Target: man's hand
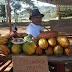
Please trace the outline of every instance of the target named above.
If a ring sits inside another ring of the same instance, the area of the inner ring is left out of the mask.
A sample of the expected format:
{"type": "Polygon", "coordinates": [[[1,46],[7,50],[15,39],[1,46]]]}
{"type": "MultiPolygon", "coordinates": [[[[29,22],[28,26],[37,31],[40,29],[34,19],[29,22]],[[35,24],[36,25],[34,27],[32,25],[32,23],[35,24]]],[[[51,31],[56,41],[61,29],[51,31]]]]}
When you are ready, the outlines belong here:
{"type": "Polygon", "coordinates": [[[41,31],[39,31],[40,33],[45,32],[40,30],[41,31]]]}

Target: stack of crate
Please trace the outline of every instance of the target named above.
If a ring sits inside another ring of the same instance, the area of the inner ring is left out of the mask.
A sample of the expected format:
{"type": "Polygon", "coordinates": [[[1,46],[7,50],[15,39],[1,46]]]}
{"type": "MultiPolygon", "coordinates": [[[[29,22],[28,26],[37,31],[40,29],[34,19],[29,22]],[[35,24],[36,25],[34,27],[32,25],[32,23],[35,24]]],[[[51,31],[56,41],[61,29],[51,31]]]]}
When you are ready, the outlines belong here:
{"type": "Polygon", "coordinates": [[[0,72],[10,72],[10,71],[13,66],[12,60],[4,59],[5,58],[0,55],[0,72]]]}

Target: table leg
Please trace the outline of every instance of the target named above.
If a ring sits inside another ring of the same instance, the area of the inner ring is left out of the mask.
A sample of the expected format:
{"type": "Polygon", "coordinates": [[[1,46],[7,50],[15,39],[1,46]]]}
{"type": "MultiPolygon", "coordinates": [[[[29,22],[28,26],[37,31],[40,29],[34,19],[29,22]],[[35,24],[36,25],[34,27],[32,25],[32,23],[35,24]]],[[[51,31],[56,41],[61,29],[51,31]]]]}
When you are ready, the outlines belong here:
{"type": "Polygon", "coordinates": [[[56,64],[56,72],[64,72],[65,70],[64,66],[66,65],[63,64],[56,64]]]}

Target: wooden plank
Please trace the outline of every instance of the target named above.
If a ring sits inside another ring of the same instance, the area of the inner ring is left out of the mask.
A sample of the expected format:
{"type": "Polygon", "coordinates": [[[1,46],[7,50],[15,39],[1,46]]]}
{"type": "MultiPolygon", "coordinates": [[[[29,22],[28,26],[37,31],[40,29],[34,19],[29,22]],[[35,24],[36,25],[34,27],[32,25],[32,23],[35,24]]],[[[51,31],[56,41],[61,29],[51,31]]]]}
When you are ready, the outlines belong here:
{"type": "Polygon", "coordinates": [[[6,63],[8,61],[5,61],[0,63],[0,67],[6,63]]]}
{"type": "Polygon", "coordinates": [[[3,71],[5,72],[9,72],[13,66],[13,62],[3,71]]]}
{"type": "Polygon", "coordinates": [[[68,26],[72,26],[72,19],[62,19],[58,20],[50,20],[50,25],[53,26],[63,27],[68,26]]]}
{"type": "Polygon", "coordinates": [[[72,27],[71,26],[67,27],[69,26],[65,27],[53,27],[52,26],[51,31],[56,31],[60,34],[71,34],[72,36],[72,27]]]}
{"type": "Polygon", "coordinates": [[[64,64],[56,64],[56,72],[65,72],[64,64]]]}
{"type": "Polygon", "coordinates": [[[50,23],[51,27],[50,25],[51,31],[56,31],[60,34],[58,35],[63,35],[68,34],[72,35],[72,19],[63,19],[59,20],[51,20],[50,23]]]}
{"type": "Polygon", "coordinates": [[[3,61],[12,60],[12,56],[4,56],[0,55],[0,59],[3,63],[3,61]]]}
{"type": "Polygon", "coordinates": [[[0,67],[0,72],[2,72],[10,65],[12,61],[10,60],[8,60],[5,64],[0,67]]]}

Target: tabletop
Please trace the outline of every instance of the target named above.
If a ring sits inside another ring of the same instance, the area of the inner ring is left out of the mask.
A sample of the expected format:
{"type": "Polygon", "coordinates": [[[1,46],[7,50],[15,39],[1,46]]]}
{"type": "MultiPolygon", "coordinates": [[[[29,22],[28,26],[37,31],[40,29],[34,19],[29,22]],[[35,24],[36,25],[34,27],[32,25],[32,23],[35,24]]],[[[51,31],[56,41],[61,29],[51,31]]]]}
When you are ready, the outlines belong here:
{"type": "MultiPolygon", "coordinates": [[[[72,53],[71,56],[67,56],[63,54],[62,56],[57,56],[53,54],[52,56],[48,56],[44,53],[41,55],[35,55],[37,54],[30,55],[26,55],[26,54],[22,52],[23,53],[18,54],[14,54],[12,53],[8,55],[4,56],[0,55],[0,60],[8,60],[8,59],[12,60],[12,56],[47,56],[49,62],[57,62],[55,63],[59,62],[57,63],[63,63],[67,62],[68,63],[72,63],[72,53]]],[[[71,45],[68,47],[71,48],[72,51],[72,45],[71,45]]]]}
{"type": "MultiPolygon", "coordinates": [[[[48,56],[45,54],[43,54],[41,55],[40,56],[47,56],[48,60],[49,62],[53,62],[66,63],[64,62],[72,63],[72,55],[70,56],[63,55],[61,56],[56,56],[53,54],[52,56],[48,56]]],[[[21,53],[17,55],[16,54],[12,54],[5,56],[0,56],[0,59],[5,60],[9,59],[12,60],[12,56],[38,56],[40,55],[38,55],[35,54],[31,55],[27,55],[23,53],[21,53]]]]}

